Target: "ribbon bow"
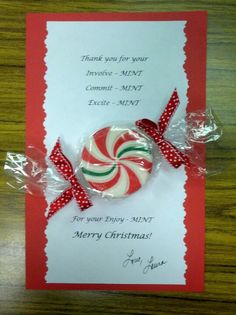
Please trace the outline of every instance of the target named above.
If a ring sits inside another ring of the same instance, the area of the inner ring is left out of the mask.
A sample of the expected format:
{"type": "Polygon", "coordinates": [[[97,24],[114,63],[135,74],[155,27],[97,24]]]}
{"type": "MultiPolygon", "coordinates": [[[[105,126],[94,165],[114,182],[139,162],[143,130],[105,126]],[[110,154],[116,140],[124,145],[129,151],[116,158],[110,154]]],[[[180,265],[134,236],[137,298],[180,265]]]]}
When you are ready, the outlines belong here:
{"type": "Polygon", "coordinates": [[[171,165],[176,168],[180,167],[183,164],[190,167],[190,161],[188,157],[167,140],[164,138],[164,134],[168,126],[170,120],[179,104],[179,99],[178,94],[176,89],[175,89],[170,99],[157,124],[149,119],[143,119],[136,121],[136,125],[139,129],[143,131],[150,137],[151,137],[158,146],[162,154],[171,165]]]}
{"type": "Polygon", "coordinates": [[[88,208],[93,205],[90,200],[87,193],[83,187],[78,181],[74,173],[73,168],[70,162],[63,153],[61,147],[60,140],[58,139],[49,157],[52,162],[55,166],[57,170],[63,177],[66,181],[70,182],[70,187],[66,189],[63,193],[50,204],[49,211],[47,217],[48,220],[52,216],[59,210],[72,200],[74,198],[82,211],[88,208]]]}

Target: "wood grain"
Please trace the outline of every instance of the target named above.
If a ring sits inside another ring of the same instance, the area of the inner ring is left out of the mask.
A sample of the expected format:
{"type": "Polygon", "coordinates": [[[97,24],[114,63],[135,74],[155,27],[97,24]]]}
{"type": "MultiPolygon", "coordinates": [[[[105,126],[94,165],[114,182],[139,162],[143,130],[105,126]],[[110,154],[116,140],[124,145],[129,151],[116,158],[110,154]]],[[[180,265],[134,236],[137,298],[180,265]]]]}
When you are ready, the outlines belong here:
{"type": "Polygon", "coordinates": [[[236,108],[235,104],[236,96],[236,4],[235,0],[189,1],[133,1],[129,0],[119,1],[31,1],[0,0],[0,145],[0,162],[2,167],[6,151],[24,152],[24,109],[25,103],[24,80],[25,50],[25,13],[30,12],[73,12],[96,11],[164,11],[209,10],[208,45],[207,88],[207,105],[212,107],[224,125],[224,137],[218,146],[208,148],[208,163],[209,167],[215,166],[224,168],[222,172],[216,176],[208,177],[206,188],[206,253],[205,292],[200,294],[184,293],[165,293],[89,291],[26,291],[24,287],[24,198],[22,194],[11,190],[5,185],[6,179],[1,166],[0,188],[0,314],[138,314],[236,314],[236,278],[235,274],[236,258],[236,204],[235,191],[236,165],[235,161],[236,153],[236,108]]]}

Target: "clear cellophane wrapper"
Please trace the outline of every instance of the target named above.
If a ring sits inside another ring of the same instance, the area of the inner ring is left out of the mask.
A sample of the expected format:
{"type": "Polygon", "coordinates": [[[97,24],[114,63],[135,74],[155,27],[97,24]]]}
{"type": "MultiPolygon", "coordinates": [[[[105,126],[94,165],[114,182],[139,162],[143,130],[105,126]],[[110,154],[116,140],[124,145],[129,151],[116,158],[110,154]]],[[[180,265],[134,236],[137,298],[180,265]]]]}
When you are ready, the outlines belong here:
{"type": "MultiPolygon", "coordinates": [[[[205,160],[205,150],[209,153],[216,152],[218,147],[225,147],[222,140],[223,130],[222,126],[213,111],[209,109],[210,110],[187,113],[186,117],[169,125],[164,137],[177,148],[188,156],[191,162],[191,171],[196,176],[213,175],[221,172],[225,166],[223,163],[211,163],[208,167],[205,160]]],[[[7,152],[4,170],[8,174],[7,185],[19,191],[28,193],[37,196],[42,196],[45,192],[55,195],[62,193],[67,188],[68,184],[60,173],[58,173],[53,164],[47,156],[45,160],[44,154],[37,148],[30,146],[27,149],[28,155],[17,153],[7,152]]],[[[132,124],[125,124],[128,133],[138,133],[146,140],[147,146],[142,149],[143,154],[135,155],[137,160],[135,162],[141,171],[144,166],[143,158],[152,155],[152,169],[150,170],[151,176],[155,176],[162,164],[164,159],[155,144],[149,137],[145,135],[132,124]]],[[[97,193],[104,197],[108,197],[95,188],[91,187],[88,180],[83,173],[84,166],[81,148],[78,148],[76,165],[73,166],[76,177],[80,180],[84,187],[92,193],[97,193]]],[[[107,160],[107,164],[103,165],[103,170],[109,172],[110,165],[107,160]]],[[[122,155],[127,158],[130,152],[124,147],[122,155]]],[[[137,145],[143,146],[142,140],[137,145]]],[[[116,164],[116,159],[113,159],[112,163],[116,164]]],[[[96,172],[96,164],[93,171],[96,172]]],[[[85,141],[81,146],[85,146],[85,141]]]]}

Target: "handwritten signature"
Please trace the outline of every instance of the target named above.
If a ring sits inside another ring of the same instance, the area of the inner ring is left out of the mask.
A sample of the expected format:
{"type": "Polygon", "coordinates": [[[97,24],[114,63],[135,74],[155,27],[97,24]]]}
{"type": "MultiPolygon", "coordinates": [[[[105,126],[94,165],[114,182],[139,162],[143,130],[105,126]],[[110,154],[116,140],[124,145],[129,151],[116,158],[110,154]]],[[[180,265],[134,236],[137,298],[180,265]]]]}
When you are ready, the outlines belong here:
{"type": "Polygon", "coordinates": [[[140,256],[135,256],[134,250],[133,249],[126,255],[126,259],[123,261],[122,265],[125,269],[126,268],[129,266],[139,265],[139,266],[143,267],[142,269],[142,273],[145,274],[149,273],[148,272],[153,270],[166,264],[167,264],[167,261],[163,260],[157,261],[156,262],[154,256],[152,256],[147,259],[145,259],[140,256]]]}

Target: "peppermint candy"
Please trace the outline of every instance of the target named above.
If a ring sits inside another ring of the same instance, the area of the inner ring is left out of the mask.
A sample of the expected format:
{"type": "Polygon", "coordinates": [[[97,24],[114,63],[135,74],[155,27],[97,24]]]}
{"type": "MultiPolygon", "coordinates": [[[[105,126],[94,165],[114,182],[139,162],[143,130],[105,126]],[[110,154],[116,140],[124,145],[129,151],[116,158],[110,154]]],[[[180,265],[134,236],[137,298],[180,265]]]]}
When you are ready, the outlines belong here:
{"type": "Polygon", "coordinates": [[[149,140],[148,140],[138,132],[127,127],[109,126],[98,131],[88,138],[82,150],[82,161],[80,166],[85,179],[90,187],[94,190],[102,193],[103,196],[107,197],[107,196],[115,198],[126,197],[140,189],[146,182],[150,175],[153,165],[153,158],[149,140]]]}

